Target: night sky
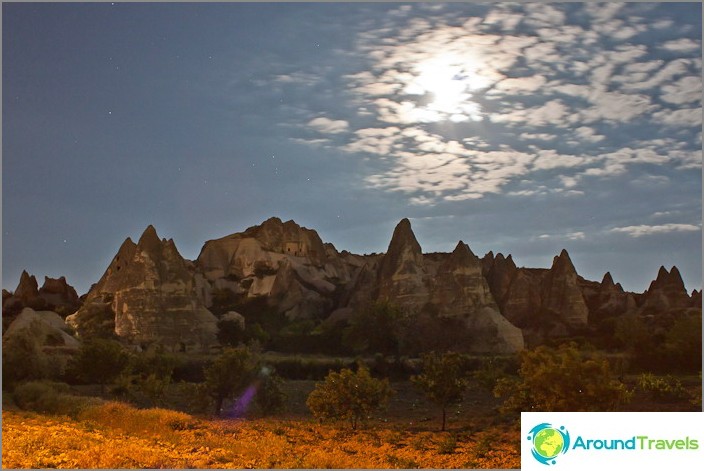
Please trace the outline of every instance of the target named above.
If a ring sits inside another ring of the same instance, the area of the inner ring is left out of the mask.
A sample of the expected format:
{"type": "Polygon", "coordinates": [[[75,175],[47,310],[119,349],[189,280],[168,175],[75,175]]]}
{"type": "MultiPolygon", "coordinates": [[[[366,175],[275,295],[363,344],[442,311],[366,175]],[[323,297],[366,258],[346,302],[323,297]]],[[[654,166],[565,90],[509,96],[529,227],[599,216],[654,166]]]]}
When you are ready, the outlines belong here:
{"type": "Polygon", "coordinates": [[[645,291],[661,265],[680,268],[687,290],[701,289],[702,255],[702,5],[698,3],[584,3],[320,4],[223,4],[142,3],[2,4],[2,287],[14,291],[24,268],[39,278],[65,276],[81,295],[99,279],[126,236],[134,240],[152,223],[161,237],[173,238],[183,257],[195,259],[205,241],[243,230],[274,215],[316,230],[324,241],[356,253],[385,252],[396,222],[408,216],[424,252],[451,252],[460,238],[480,257],[490,250],[512,255],[518,266],[550,267],[553,257],[566,247],[580,275],[599,282],[607,270],[626,290],[645,291]]]}

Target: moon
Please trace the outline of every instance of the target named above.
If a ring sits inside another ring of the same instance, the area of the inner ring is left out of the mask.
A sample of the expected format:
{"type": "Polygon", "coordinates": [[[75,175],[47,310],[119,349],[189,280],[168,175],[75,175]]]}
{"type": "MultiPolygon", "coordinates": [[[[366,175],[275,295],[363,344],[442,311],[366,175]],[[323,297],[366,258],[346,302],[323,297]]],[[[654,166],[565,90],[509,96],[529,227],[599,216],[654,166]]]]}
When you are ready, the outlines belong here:
{"type": "Polygon", "coordinates": [[[433,98],[426,106],[427,110],[436,114],[441,119],[448,119],[455,122],[481,119],[481,107],[472,100],[472,92],[486,86],[486,81],[476,74],[476,67],[466,61],[450,55],[440,55],[421,62],[414,67],[414,77],[406,87],[404,91],[409,94],[416,95],[429,95],[433,98]]]}

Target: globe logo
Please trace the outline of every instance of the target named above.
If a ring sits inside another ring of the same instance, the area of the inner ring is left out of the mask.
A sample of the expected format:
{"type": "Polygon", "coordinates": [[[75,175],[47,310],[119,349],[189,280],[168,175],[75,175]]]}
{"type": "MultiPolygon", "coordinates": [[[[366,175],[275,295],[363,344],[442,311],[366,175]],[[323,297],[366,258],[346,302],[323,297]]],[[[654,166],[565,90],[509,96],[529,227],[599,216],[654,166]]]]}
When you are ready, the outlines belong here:
{"type": "Polygon", "coordinates": [[[527,440],[532,441],[532,456],[539,462],[546,465],[556,464],[556,459],[558,455],[566,453],[569,448],[570,440],[569,432],[566,431],[564,426],[555,429],[550,423],[541,423],[530,430],[527,440]]]}

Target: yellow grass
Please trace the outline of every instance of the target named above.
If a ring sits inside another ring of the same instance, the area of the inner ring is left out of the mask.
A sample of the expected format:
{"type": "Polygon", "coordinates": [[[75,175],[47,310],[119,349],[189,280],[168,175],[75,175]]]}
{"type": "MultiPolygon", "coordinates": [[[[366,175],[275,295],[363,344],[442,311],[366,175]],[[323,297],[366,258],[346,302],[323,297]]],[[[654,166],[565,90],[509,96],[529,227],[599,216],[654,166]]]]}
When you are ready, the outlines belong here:
{"type": "Polygon", "coordinates": [[[18,411],[2,411],[2,468],[414,468],[520,468],[519,433],[517,428],[501,426],[470,434],[466,432],[458,434],[454,444],[449,433],[404,430],[401,426],[374,426],[358,431],[347,430],[343,425],[322,425],[306,419],[270,419],[215,421],[200,420],[183,413],[160,409],[138,410],[124,404],[114,402],[88,408],[77,419],[18,411]]]}

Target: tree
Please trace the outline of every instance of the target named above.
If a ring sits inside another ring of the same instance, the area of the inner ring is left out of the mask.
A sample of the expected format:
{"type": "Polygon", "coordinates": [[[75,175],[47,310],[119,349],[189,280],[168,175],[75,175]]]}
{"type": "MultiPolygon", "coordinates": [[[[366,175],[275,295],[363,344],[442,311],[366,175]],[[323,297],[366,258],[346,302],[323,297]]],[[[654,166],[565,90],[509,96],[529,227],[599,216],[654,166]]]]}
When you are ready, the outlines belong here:
{"type": "Polygon", "coordinates": [[[349,420],[353,430],[357,428],[357,424],[375,410],[386,404],[393,391],[390,387],[387,379],[381,380],[373,378],[367,368],[360,364],[356,372],[346,368],[338,372],[331,371],[326,377],[324,382],[318,382],[308,398],[306,403],[315,417],[321,420],[328,419],[334,419],[349,420]]]}
{"type": "Polygon", "coordinates": [[[42,325],[36,319],[25,328],[2,340],[2,379],[3,387],[8,387],[22,381],[32,380],[45,378],[48,373],[48,360],[37,340],[42,332],[42,325]]]}
{"type": "Polygon", "coordinates": [[[422,356],[422,374],[411,377],[411,381],[421,390],[429,400],[440,407],[442,411],[442,432],[446,427],[446,413],[448,406],[461,401],[468,386],[468,382],[463,373],[463,360],[459,353],[449,352],[441,355],[434,352],[422,356]]]}
{"type": "Polygon", "coordinates": [[[286,407],[287,396],[282,389],[283,380],[272,368],[264,367],[260,369],[259,380],[255,400],[261,414],[265,415],[283,412],[286,407]]]}
{"type": "Polygon", "coordinates": [[[94,339],[84,343],[81,347],[75,362],[74,366],[79,377],[88,382],[100,384],[103,393],[105,390],[105,385],[109,383],[119,376],[128,367],[130,356],[119,342],[111,340],[101,339],[94,339]]]}
{"type": "Polygon", "coordinates": [[[172,381],[173,372],[176,366],[177,362],[176,358],[170,354],[166,354],[160,351],[150,351],[133,357],[133,361],[131,365],[130,379],[136,380],[136,387],[148,400],[151,405],[156,406],[163,406],[164,394],[172,381]]]}
{"type": "Polygon", "coordinates": [[[235,320],[229,319],[220,319],[217,324],[218,329],[217,338],[220,344],[234,347],[245,340],[245,331],[241,323],[235,320]]]}
{"type": "Polygon", "coordinates": [[[664,348],[664,356],[669,359],[668,369],[672,371],[677,369],[683,371],[692,372],[701,371],[702,367],[702,319],[701,312],[696,313],[684,316],[676,320],[666,334],[664,348]]]}
{"type": "Polygon", "coordinates": [[[350,325],[343,335],[343,342],[354,350],[361,352],[383,353],[388,355],[393,354],[399,356],[400,323],[402,316],[402,311],[397,305],[387,300],[375,302],[366,306],[352,318],[350,325]]]}
{"type": "Polygon", "coordinates": [[[233,398],[240,393],[244,391],[247,386],[253,383],[258,364],[256,360],[246,348],[238,348],[236,349],[227,349],[204,371],[205,377],[206,390],[214,402],[215,414],[220,415],[224,400],[233,398]]]}
{"type": "Polygon", "coordinates": [[[508,396],[502,407],[502,412],[513,413],[524,411],[614,411],[618,405],[629,400],[631,394],[622,383],[613,379],[608,361],[598,354],[580,352],[575,343],[561,345],[558,349],[542,346],[532,350],[525,350],[520,353],[521,363],[518,379],[504,379],[499,381],[494,391],[495,396],[500,397],[508,396]]]}

